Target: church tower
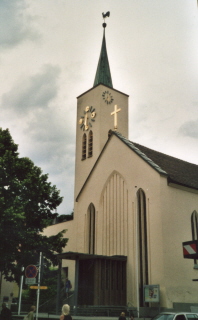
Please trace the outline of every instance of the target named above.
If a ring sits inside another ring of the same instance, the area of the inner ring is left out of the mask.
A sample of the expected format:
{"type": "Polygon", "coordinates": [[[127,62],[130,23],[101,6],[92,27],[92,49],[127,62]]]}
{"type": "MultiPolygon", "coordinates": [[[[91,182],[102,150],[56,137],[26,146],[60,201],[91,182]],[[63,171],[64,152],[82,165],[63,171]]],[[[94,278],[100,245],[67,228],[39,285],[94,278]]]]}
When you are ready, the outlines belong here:
{"type": "Polygon", "coordinates": [[[107,142],[110,130],[117,130],[128,139],[128,95],[125,94],[113,88],[112,80],[108,58],[106,44],[105,33],[106,23],[103,23],[103,36],[101,49],[93,87],[84,93],[77,97],[77,111],[76,134],[76,154],[75,177],[75,200],[82,187],[101,152],[107,142]]]}

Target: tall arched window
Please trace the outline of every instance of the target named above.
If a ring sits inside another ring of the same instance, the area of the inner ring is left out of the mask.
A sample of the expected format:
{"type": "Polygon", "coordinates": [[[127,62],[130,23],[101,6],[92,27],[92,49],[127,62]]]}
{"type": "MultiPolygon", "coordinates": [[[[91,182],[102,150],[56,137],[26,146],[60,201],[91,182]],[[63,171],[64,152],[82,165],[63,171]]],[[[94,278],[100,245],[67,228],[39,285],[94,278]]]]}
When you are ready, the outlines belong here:
{"type": "MultiPolygon", "coordinates": [[[[191,218],[191,224],[192,236],[192,240],[197,240],[198,238],[198,214],[196,210],[195,209],[192,213],[191,218]]],[[[195,265],[197,262],[197,261],[195,258],[194,261],[195,265]]]]}
{"type": "Polygon", "coordinates": [[[91,203],[88,208],[88,253],[90,254],[94,254],[95,252],[95,208],[93,204],[91,203]]]}
{"type": "Polygon", "coordinates": [[[90,130],[88,138],[88,157],[92,157],[93,153],[93,132],[90,130]]]}
{"type": "Polygon", "coordinates": [[[86,155],[87,141],[87,137],[85,133],[84,132],[82,139],[82,160],[86,159],[86,155]]]}
{"type": "Polygon", "coordinates": [[[137,204],[138,206],[137,210],[138,216],[138,237],[139,259],[139,290],[140,306],[144,306],[144,294],[143,296],[144,285],[148,285],[148,255],[147,234],[147,225],[146,204],[146,197],[144,191],[140,188],[137,193],[137,204]]]}

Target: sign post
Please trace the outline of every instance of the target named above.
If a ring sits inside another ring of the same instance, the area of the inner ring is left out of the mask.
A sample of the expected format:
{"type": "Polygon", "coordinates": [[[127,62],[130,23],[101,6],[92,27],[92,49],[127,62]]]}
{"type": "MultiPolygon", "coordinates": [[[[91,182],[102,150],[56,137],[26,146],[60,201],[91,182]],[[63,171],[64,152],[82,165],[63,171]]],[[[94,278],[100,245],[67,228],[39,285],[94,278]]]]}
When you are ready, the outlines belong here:
{"type": "Polygon", "coordinates": [[[40,289],[40,290],[44,289],[45,290],[49,288],[46,286],[39,286],[41,287],[37,286],[30,286],[30,289],[40,289]]]}
{"type": "Polygon", "coordinates": [[[40,252],[39,266],[38,281],[37,297],[37,301],[36,312],[36,320],[38,320],[38,315],[39,303],[40,291],[40,287],[41,271],[42,256],[42,252],[40,252]]]}
{"type": "Polygon", "coordinates": [[[25,270],[25,274],[26,278],[30,278],[31,279],[36,277],[38,272],[38,270],[36,266],[34,265],[28,265],[25,270]]]}
{"type": "MultiPolygon", "coordinates": [[[[20,285],[19,298],[18,311],[18,315],[20,315],[21,309],[21,299],[22,295],[23,281],[24,276],[22,274],[20,280],[20,285]]],[[[24,267],[22,267],[21,271],[23,272],[24,271],[24,267]]]]}

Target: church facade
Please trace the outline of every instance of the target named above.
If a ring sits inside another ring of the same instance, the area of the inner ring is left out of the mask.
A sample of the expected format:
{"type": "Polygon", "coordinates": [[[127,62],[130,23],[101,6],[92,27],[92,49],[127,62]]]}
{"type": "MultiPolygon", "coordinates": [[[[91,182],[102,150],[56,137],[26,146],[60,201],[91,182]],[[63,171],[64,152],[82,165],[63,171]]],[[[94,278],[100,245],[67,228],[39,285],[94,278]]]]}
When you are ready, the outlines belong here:
{"type": "Polygon", "coordinates": [[[64,229],[68,230],[66,234],[69,240],[64,253],[58,255],[62,262],[62,266],[68,267],[68,275],[73,284],[75,299],[75,305],[113,305],[132,306],[136,308],[147,306],[156,306],[159,302],[161,307],[172,308],[175,303],[197,303],[198,284],[191,280],[198,278],[197,264],[196,260],[183,259],[182,242],[197,239],[198,181],[198,166],[175,158],[153,150],[130,141],[128,137],[128,95],[113,88],[106,47],[105,32],[106,25],[103,24],[104,30],[102,46],[93,87],[77,98],[76,141],[75,188],[74,197],[74,220],[51,226],[44,231],[49,235],[64,229]]]}

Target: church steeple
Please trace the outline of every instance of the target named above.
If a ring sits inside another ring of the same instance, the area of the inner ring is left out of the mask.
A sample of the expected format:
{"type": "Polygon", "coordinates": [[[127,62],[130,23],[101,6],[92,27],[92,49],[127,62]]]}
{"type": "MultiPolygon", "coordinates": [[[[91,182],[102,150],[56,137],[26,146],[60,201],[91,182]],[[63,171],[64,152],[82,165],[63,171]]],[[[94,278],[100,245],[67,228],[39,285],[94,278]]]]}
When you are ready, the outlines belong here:
{"type": "MultiPolygon", "coordinates": [[[[105,31],[106,23],[103,23],[103,26],[104,30],[102,44],[99,60],[95,77],[94,84],[93,86],[95,86],[99,84],[103,84],[113,88],[110,69],[107,52],[106,45],[105,35],[105,31]]],[[[104,18],[104,15],[103,16],[104,18]]]]}

